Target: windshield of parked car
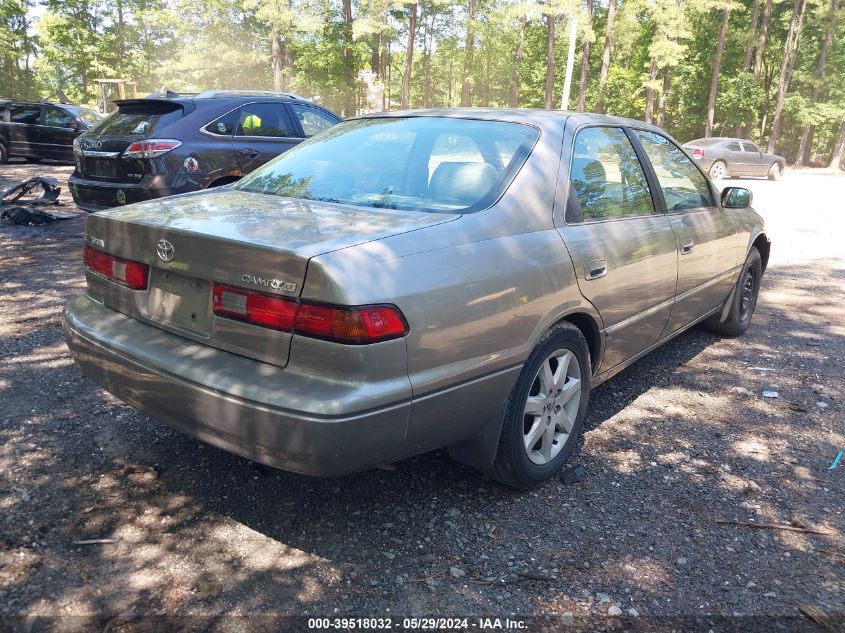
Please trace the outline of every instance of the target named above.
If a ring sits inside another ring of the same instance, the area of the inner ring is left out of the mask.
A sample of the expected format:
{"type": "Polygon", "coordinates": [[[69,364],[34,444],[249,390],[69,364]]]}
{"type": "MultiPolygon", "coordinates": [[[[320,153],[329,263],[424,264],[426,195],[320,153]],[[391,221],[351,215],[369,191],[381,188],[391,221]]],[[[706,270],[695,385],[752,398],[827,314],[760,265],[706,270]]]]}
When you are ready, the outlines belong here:
{"type": "Polygon", "coordinates": [[[475,211],[493,203],[525,160],[539,133],[535,128],[517,123],[421,116],[401,118],[366,118],[341,123],[324,131],[239,181],[234,187],[239,190],[297,198],[391,209],[404,209],[440,212],[475,211]]]}
{"type": "Polygon", "coordinates": [[[102,114],[91,109],[80,107],[68,107],[67,109],[90,126],[93,126],[104,118],[102,114]]]}

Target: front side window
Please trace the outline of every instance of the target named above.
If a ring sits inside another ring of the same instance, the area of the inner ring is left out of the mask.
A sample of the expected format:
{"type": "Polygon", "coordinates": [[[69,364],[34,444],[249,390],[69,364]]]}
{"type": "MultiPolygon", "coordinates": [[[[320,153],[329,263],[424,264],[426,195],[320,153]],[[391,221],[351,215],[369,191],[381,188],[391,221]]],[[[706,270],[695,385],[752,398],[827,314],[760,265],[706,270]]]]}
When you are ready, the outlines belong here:
{"type": "Polygon", "coordinates": [[[315,108],[294,104],[289,105],[298,120],[306,138],[313,136],[322,131],[336,124],[338,121],[332,118],[327,114],[315,108]]]}
{"type": "Polygon", "coordinates": [[[753,152],[757,153],[760,152],[759,148],[754,144],[748,141],[743,141],[742,144],[746,152],[753,152]]]}
{"type": "Polygon", "coordinates": [[[566,216],[567,223],[573,223],[647,215],[655,212],[648,184],[642,167],[632,145],[621,128],[592,127],[580,130],[575,138],[570,174],[571,187],[566,216]]]}
{"type": "Polygon", "coordinates": [[[29,124],[39,124],[41,110],[39,106],[28,106],[23,105],[19,106],[13,106],[10,111],[10,121],[14,123],[29,124]]]}
{"type": "Polygon", "coordinates": [[[76,129],[79,126],[73,116],[67,112],[57,108],[49,107],[46,109],[45,120],[45,125],[53,127],[76,129]]]}
{"type": "Polygon", "coordinates": [[[640,141],[655,171],[669,212],[678,212],[690,209],[714,206],[711,190],[705,177],[677,146],[663,136],[655,133],[637,130],[635,133],[640,141]]]}
{"type": "Polygon", "coordinates": [[[289,119],[286,109],[283,104],[275,103],[257,103],[243,106],[240,111],[239,121],[236,132],[236,136],[283,137],[293,137],[297,136],[289,119]]]}
{"type": "Polygon", "coordinates": [[[371,118],[342,122],[294,148],[239,181],[235,189],[275,195],[389,209],[404,209],[437,212],[472,212],[489,206],[501,193],[524,162],[538,136],[536,128],[515,123],[426,116],[371,118]],[[498,147],[506,147],[510,154],[503,154],[498,147]]]}
{"type": "Polygon", "coordinates": [[[726,148],[730,151],[734,151],[738,152],[742,150],[739,143],[737,142],[731,142],[727,143],[726,148]]]}

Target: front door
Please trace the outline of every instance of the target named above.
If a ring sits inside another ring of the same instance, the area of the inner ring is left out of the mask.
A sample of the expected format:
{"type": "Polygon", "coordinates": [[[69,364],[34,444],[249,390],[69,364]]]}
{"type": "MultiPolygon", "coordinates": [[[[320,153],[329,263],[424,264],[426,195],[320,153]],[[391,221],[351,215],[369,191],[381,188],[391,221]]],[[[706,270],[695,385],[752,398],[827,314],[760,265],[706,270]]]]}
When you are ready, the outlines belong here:
{"type": "Polygon", "coordinates": [[[44,124],[39,127],[37,132],[41,146],[41,157],[65,161],[73,161],[73,140],[80,133],[82,126],[68,111],[52,106],[45,106],[44,124]]]}
{"type": "Polygon", "coordinates": [[[716,201],[714,192],[703,174],[672,141],[656,132],[637,130],[634,135],[640,143],[655,173],[676,240],[678,252],[678,271],[677,296],[666,331],[667,335],[698,319],[723,303],[729,293],[736,274],[738,249],[736,225],[730,212],[721,208],[716,201]]]}
{"type": "Polygon", "coordinates": [[[632,144],[624,130],[618,127],[585,127],[576,132],[569,172],[570,183],[564,222],[559,229],[573,262],[581,292],[599,312],[606,332],[605,352],[599,371],[612,368],[647,348],[659,339],[669,317],[676,286],[677,268],[677,247],[672,229],[666,216],[655,202],[654,193],[632,144]]]}
{"type": "Polygon", "coordinates": [[[302,140],[292,122],[284,103],[262,102],[244,105],[240,108],[238,124],[233,139],[234,149],[243,174],[249,173],[296,145],[302,140]]]}

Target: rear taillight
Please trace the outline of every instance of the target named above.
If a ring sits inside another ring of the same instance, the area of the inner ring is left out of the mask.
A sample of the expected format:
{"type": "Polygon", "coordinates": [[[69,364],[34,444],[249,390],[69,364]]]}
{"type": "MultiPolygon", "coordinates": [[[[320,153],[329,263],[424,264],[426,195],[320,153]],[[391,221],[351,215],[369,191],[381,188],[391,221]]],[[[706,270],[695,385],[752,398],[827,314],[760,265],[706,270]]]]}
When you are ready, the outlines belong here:
{"type": "Polygon", "coordinates": [[[294,327],[298,303],[270,295],[223,286],[215,284],[213,288],[213,308],[214,314],[243,321],[257,325],[285,331],[292,331],[294,327]]]}
{"type": "Polygon", "coordinates": [[[702,159],[704,156],[704,150],[700,148],[692,148],[691,153],[691,154],[694,159],[702,159]]]}
{"type": "Polygon", "coordinates": [[[388,305],[345,307],[295,301],[257,292],[215,284],[213,290],[213,310],[215,315],[292,333],[344,343],[357,344],[374,343],[404,336],[408,333],[408,326],[398,308],[388,305]]]}
{"type": "Polygon", "coordinates": [[[181,141],[173,139],[152,139],[148,140],[133,142],[123,153],[123,158],[135,158],[146,159],[158,157],[182,145],[181,141]]]}
{"type": "Polygon", "coordinates": [[[403,317],[396,307],[383,305],[373,306],[362,306],[350,308],[303,303],[300,307],[296,318],[295,333],[349,343],[370,343],[404,336],[408,330],[403,317]]]}
{"type": "Polygon", "coordinates": [[[148,284],[149,268],[147,264],[123,259],[86,246],[84,250],[84,263],[87,269],[110,280],[134,290],[145,290],[148,284]]]}

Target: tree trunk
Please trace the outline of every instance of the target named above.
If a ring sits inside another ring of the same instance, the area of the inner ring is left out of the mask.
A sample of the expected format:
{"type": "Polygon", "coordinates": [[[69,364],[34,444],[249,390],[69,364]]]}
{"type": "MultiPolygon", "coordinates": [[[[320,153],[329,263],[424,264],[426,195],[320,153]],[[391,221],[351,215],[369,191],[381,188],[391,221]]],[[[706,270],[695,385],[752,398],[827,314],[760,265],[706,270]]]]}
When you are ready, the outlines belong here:
{"type": "MultiPolygon", "coordinates": [[[[832,0],[828,13],[825,35],[819,57],[817,68],[818,79],[813,92],[813,104],[819,103],[823,93],[823,82],[825,74],[827,57],[830,51],[832,43],[836,13],[838,6],[838,0],[832,0]]],[[[795,167],[801,167],[810,160],[814,131],[814,125],[808,123],[804,125],[799,152],[795,163],[795,167]]]]}
{"type": "MultiPolygon", "coordinates": [[[[512,73],[512,82],[509,103],[510,107],[515,108],[519,107],[519,97],[521,77],[521,69],[524,53],[525,25],[526,20],[524,14],[520,13],[520,23],[512,73]]],[[[522,5],[522,0],[519,3],[522,5]]]]}
{"type": "MultiPolygon", "coordinates": [[[[579,94],[577,110],[583,112],[585,109],[587,78],[589,68],[590,44],[589,38],[585,37],[582,46],[581,71],[580,73],[579,94]]],[[[592,24],[593,0],[587,0],[586,6],[588,23],[592,24]]]]}
{"type": "Polygon", "coordinates": [[[352,0],[343,0],[343,15],[344,19],[343,36],[344,50],[343,48],[345,79],[345,92],[344,117],[353,117],[357,112],[357,98],[355,66],[352,47],[353,43],[353,29],[352,0]]]}
{"type": "Polygon", "coordinates": [[[544,104],[546,109],[552,109],[553,93],[554,69],[555,60],[554,57],[554,47],[555,31],[554,16],[550,13],[546,15],[547,29],[547,49],[546,72],[545,95],[545,100],[544,104]]]}
{"type": "Polygon", "coordinates": [[[424,41],[424,79],[423,102],[423,107],[428,108],[431,104],[431,41],[432,37],[431,30],[431,18],[427,15],[424,21],[424,29],[423,33],[424,41]]]}
{"type": "Polygon", "coordinates": [[[754,0],[751,22],[750,35],[749,33],[747,44],[746,42],[745,55],[743,61],[743,72],[748,72],[750,69],[754,51],[754,35],[756,34],[760,8],[760,0],[754,0]]]}
{"type": "Polygon", "coordinates": [[[274,84],[274,90],[279,91],[284,91],[287,87],[284,83],[284,65],[279,35],[278,30],[273,29],[271,33],[271,49],[274,84]]]}
{"type": "Polygon", "coordinates": [[[844,120],[840,129],[839,135],[835,146],[829,167],[832,169],[841,169],[845,163],[845,120],[844,120]]]}
{"type": "Polygon", "coordinates": [[[410,88],[413,58],[414,42],[417,19],[417,3],[413,2],[410,6],[410,12],[404,69],[402,85],[401,100],[401,109],[408,109],[410,98],[410,88]]]}
{"type": "Polygon", "coordinates": [[[705,137],[711,137],[713,129],[718,82],[722,56],[729,19],[729,10],[725,9],[723,12],[717,47],[714,59],[708,101],[706,125],[705,126],[705,137]]]}
{"type": "Polygon", "coordinates": [[[650,61],[649,72],[646,87],[646,95],[645,120],[646,123],[652,124],[653,120],[654,104],[654,93],[653,82],[655,81],[657,73],[657,62],[656,58],[653,54],[650,61]]]}
{"type": "Polygon", "coordinates": [[[596,112],[600,113],[604,113],[604,90],[609,71],[610,60],[613,43],[613,30],[617,0],[609,0],[606,31],[599,82],[596,108],[596,112]]]}
{"type": "Polygon", "coordinates": [[[773,153],[777,139],[780,133],[785,97],[788,91],[798,46],[802,26],[807,4],[806,0],[794,0],[793,13],[786,39],[784,45],[782,60],[775,105],[775,110],[772,122],[772,127],[768,142],[767,153],[773,153]]]}
{"type": "Polygon", "coordinates": [[[659,105],[657,121],[657,126],[663,128],[665,123],[665,112],[671,81],[671,66],[666,66],[664,69],[663,83],[659,101],[659,105]]]}
{"type": "Polygon", "coordinates": [[[382,35],[379,31],[373,34],[370,44],[370,66],[376,80],[380,80],[382,76],[380,64],[381,60],[381,41],[382,35]]]}
{"type": "Polygon", "coordinates": [[[474,27],[476,4],[476,0],[469,0],[466,39],[466,44],[464,62],[464,73],[461,92],[461,107],[469,107],[471,104],[471,77],[474,53],[474,27]]]}
{"type": "Polygon", "coordinates": [[[116,0],[117,20],[116,30],[117,40],[117,58],[116,68],[120,77],[123,77],[125,50],[124,22],[123,7],[123,0],[116,0]]]}
{"type": "Polygon", "coordinates": [[[773,0],[766,0],[762,21],[758,35],[753,72],[755,81],[759,80],[762,67],[763,54],[766,42],[768,27],[770,22],[772,10],[773,0]]]}

